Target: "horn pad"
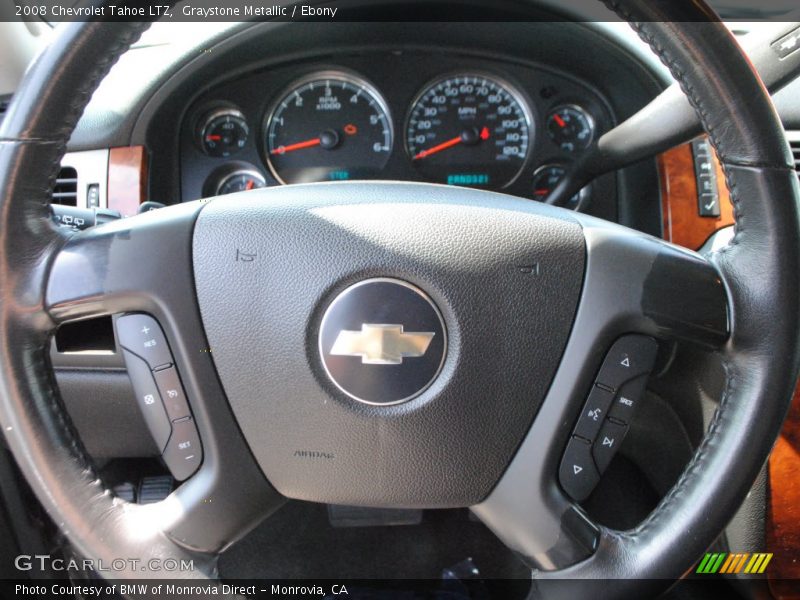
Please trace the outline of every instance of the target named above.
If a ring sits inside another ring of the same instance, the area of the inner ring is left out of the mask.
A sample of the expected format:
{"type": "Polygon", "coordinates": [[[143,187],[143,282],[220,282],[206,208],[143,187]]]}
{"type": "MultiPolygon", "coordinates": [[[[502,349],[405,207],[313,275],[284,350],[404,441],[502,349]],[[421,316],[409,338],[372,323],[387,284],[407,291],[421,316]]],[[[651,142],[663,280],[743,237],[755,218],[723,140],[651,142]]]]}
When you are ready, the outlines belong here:
{"type": "Polygon", "coordinates": [[[375,278],[357,283],[343,291],[328,307],[321,322],[319,338],[319,350],[326,373],[337,388],[352,398],[367,404],[384,405],[398,404],[412,399],[422,393],[436,378],[444,361],[447,343],[445,326],[439,311],[431,299],[417,287],[397,279],[375,278]]]}
{"type": "Polygon", "coordinates": [[[286,497],[328,503],[384,507],[466,507],[484,500],[502,474],[532,422],[555,373],[572,325],[583,280],[585,247],[583,232],[567,211],[487,192],[442,186],[364,182],[270,188],[211,200],[198,215],[193,242],[194,272],[202,318],[214,361],[232,410],[253,453],[271,484],[286,497]]]}

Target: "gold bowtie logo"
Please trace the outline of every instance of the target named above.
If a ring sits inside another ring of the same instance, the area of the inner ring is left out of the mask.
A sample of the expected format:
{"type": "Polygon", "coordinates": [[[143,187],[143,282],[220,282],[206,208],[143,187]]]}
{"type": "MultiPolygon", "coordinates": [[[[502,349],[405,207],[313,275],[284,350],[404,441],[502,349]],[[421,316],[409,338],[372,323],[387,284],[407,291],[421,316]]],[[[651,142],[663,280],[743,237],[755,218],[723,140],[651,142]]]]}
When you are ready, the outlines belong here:
{"type": "Polygon", "coordinates": [[[337,337],[330,352],[331,355],[346,356],[360,356],[362,364],[387,365],[402,364],[404,358],[414,358],[424,356],[435,334],[434,332],[403,332],[403,325],[385,324],[363,324],[360,331],[342,330],[337,337]]]}

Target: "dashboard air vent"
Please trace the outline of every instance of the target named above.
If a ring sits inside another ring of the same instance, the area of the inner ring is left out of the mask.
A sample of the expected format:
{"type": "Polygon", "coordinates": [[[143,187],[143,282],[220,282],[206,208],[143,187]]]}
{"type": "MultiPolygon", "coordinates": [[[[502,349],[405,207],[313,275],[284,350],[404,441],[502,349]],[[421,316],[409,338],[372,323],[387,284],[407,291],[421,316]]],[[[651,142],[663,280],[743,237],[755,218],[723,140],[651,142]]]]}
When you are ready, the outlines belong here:
{"type": "Polygon", "coordinates": [[[77,190],[78,178],[77,171],[72,167],[62,167],[59,172],[56,181],[52,194],[51,203],[72,206],[77,206],[77,190]]]}
{"type": "Polygon", "coordinates": [[[800,131],[787,131],[786,133],[794,160],[795,169],[800,176],[800,131]]]}
{"type": "Polygon", "coordinates": [[[5,113],[10,103],[10,96],[0,96],[0,123],[2,123],[5,113]]]}

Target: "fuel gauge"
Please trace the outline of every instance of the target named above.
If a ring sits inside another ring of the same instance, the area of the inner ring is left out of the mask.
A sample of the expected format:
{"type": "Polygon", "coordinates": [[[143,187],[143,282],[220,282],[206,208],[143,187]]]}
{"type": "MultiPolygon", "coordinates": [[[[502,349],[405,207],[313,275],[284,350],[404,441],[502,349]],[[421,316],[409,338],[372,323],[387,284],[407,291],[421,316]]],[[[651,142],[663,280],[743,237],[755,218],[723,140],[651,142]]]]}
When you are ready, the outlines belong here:
{"type": "MultiPolygon", "coordinates": [[[[541,166],[534,172],[533,179],[533,195],[534,199],[544,202],[550,195],[566,174],[566,167],[560,164],[552,163],[541,166]]],[[[566,202],[565,208],[569,208],[574,210],[578,210],[586,205],[590,196],[590,186],[586,186],[566,202]]]]}
{"type": "Polygon", "coordinates": [[[242,149],[246,144],[249,134],[249,128],[244,116],[240,111],[230,108],[222,108],[211,112],[204,116],[197,131],[198,142],[202,150],[208,155],[214,157],[228,157],[242,149]]]}

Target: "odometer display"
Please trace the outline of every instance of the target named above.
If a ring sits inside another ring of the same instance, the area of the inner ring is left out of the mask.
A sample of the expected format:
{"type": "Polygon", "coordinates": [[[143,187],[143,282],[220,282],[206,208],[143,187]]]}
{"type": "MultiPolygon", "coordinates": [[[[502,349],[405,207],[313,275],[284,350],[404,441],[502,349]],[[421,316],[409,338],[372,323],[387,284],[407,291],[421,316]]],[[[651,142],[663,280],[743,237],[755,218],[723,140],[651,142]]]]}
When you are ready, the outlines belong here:
{"type": "Polygon", "coordinates": [[[391,121],[385,104],[377,91],[364,81],[352,75],[338,72],[324,72],[312,75],[297,82],[279,99],[267,120],[265,136],[265,153],[268,164],[274,176],[281,182],[292,183],[375,178],[389,159],[393,139],[391,121]]]}
{"type": "Polygon", "coordinates": [[[425,88],[411,108],[406,129],[406,147],[413,164],[426,179],[436,182],[476,187],[503,188],[516,178],[526,161],[531,143],[531,121],[527,107],[521,96],[508,85],[490,76],[467,74],[441,79],[425,88]]]}

